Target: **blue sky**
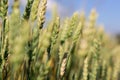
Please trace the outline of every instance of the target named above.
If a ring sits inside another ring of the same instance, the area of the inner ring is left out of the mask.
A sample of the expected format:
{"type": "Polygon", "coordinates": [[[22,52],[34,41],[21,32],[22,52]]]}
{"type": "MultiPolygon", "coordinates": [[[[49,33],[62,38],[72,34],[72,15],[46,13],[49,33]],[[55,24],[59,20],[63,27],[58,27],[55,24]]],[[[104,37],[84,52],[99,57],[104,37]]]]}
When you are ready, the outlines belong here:
{"type": "Polygon", "coordinates": [[[61,6],[57,6],[59,7],[63,7],[61,8],[65,10],[61,10],[64,12],[59,12],[63,15],[61,16],[67,16],[72,15],[75,11],[79,11],[80,12],[82,10],[84,10],[87,16],[88,16],[92,8],[96,8],[97,11],[99,15],[97,23],[98,22],[100,24],[104,24],[105,28],[104,26],[106,32],[112,34],[116,34],[120,32],[120,0],[52,0],[54,1],[61,6]]]}
{"type": "MultiPolygon", "coordinates": [[[[79,13],[82,9],[83,11],[84,9],[86,16],[88,16],[92,8],[96,8],[96,12],[97,11],[99,15],[98,20],[97,19],[98,24],[104,24],[104,27],[106,32],[111,34],[115,34],[120,33],[120,0],[48,0],[47,9],[47,16],[50,16],[50,14],[49,14],[52,10],[54,4],[56,4],[58,8],[57,7],[58,12],[61,17],[66,17],[71,16],[74,12],[78,11],[79,13]]],[[[25,5],[27,0],[21,0],[21,11],[23,11],[25,5]]],[[[10,0],[10,4],[11,4],[13,0],[10,0]]]]}

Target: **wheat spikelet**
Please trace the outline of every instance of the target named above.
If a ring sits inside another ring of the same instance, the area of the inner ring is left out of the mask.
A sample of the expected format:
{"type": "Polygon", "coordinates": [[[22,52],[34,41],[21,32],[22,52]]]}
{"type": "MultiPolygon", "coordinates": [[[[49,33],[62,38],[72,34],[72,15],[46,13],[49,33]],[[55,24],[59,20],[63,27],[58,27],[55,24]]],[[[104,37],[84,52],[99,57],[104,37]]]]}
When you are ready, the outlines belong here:
{"type": "Polygon", "coordinates": [[[37,16],[37,11],[39,6],[40,0],[34,0],[33,4],[32,4],[30,16],[30,21],[33,22],[36,20],[37,16]]]}
{"type": "Polygon", "coordinates": [[[39,29],[42,29],[43,25],[45,21],[45,17],[46,9],[47,0],[41,0],[40,7],[39,5],[38,12],[38,25],[39,29]]]}
{"type": "Polygon", "coordinates": [[[34,1],[35,0],[27,0],[27,4],[25,10],[23,14],[23,18],[27,20],[29,19],[31,10],[32,5],[34,1]]]}
{"type": "Polygon", "coordinates": [[[88,80],[88,57],[86,57],[84,61],[83,74],[83,79],[81,80],[88,80]]]}

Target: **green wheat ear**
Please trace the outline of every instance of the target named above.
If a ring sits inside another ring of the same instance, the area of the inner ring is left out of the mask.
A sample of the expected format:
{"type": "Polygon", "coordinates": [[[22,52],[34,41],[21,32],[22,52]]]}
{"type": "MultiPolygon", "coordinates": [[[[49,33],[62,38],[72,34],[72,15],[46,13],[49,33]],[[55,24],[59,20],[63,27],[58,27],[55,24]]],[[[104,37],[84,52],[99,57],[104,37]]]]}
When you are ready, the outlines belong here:
{"type": "Polygon", "coordinates": [[[8,0],[1,0],[0,3],[0,17],[4,18],[4,20],[6,16],[8,11],[8,0]]]}
{"type": "Polygon", "coordinates": [[[83,79],[81,80],[88,80],[88,57],[86,57],[84,61],[83,74],[83,79]]]}
{"type": "Polygon", "coordinates": [[[69,23],[69,21],[68,17],[65,21],[63,26],[65,27],[62,27],[61,38],[60,39],[62,45],[68,37],[68,33],[67,35],[69,27],[68,21],[69,23]]]}
{"type": "MultiPolygon", "coordinates": [[[[0,16],[2,19],[2,25],[3,23],[2,27],[1,38],[2,41],[0,46],[2,47],[0,48],[4,47],[2,45],[4,45],[4,41],[5,37],[6,33],[5,35],[6,22],[8,10],[8,0],[4,0],[0,1],[0,16]]],[[[1,50],[2,49],[0,49],[0,50],[1,50]]]]}
{"type": "Polygon", "coordinates": [[[73,34],[75,30],[75,29],[77,26],[79,22],[79,13],[77,12],[75,12],[70,20],[70,21],[67,34],[69,38],[70,37],[74,35],[73,34]]]}
{"type": "Polygon", "coordinates": [[[32,4],[30,15],[30,21],[33,22],[36,20],[37,16],[38,8],[41,0],[34,0],[32,4]]]}
{"type": "Polygon", "coordinates": [[[73,43],[75,43],[81,35],[82,31],[82,27],[83,27],[81,22],[80,21],[75,31],[72,39],[73,39],[73,43]]]}
{"type": "Polygon", "coordinates": [[[47,0],[41,0],[40,7],[39,5],[38,12],[38,25],[39,29],[42,29],[43,27],[44,21],[45,23],[45,18],[46,8],[47,0]]]}
{"type": "Polygon", "coordinates": [[[23,18],[27,20],[29,19],[31,11],[32,5],[34,1],[35,0],[27,0],[27,4],[25,10],[23,14],[23,18]]]}

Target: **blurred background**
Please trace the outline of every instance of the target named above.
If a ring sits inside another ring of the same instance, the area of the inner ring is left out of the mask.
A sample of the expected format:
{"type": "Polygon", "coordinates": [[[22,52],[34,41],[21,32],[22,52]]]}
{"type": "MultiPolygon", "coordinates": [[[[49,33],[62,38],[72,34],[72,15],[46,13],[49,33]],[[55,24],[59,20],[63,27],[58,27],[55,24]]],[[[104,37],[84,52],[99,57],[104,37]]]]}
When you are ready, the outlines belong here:
{"type": "MultiPolygon", "coordinates": [[[[48,0],[47,7],[47,11],[46,15],[48,18],[49,19],[51,15],[52,10],[53,10],[55,4],[57,7],[58,13],[61,18],[62,16],[62,18],[71,16],[73,13],[77,11],[78,12],[84,11],[86,16],[88,16],[92,8],[95,8],[97,12],[99,15],[97,21],[98,24],[100,24],[104,25],[104,28],[107,34],[108,33],[109,35],[116,36],[119,40],[120,36],[120,0],[48,0]]],[[[23,12],[26,4],[27,2],[27,0],[21,0],[21,5],[20,9],[22,13],[23,12]]],[[[13,0],[10,0],[9,3],[10,7],[9,8],[9,13],[11,12],[11,8],[10,8],[13,3],[13,0]]]]}

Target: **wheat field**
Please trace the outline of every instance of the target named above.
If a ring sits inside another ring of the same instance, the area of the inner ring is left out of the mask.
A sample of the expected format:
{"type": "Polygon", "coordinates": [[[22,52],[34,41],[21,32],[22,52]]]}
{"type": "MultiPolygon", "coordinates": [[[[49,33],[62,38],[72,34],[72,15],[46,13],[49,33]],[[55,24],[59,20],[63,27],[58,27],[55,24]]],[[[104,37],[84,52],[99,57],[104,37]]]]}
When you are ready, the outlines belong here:
{"type": "Polygon", "coordinates": [[[12,11],[9,15],[8,13],[8,0],[0,0],[0,19],[1,17],[0,26],[0,80],[120,80],[120,45],[114,40],[116,39],[112,39],[105,33],[104,28],[105,27],[96,23],[96,22],[98,14],[95,9],[92,9],[90,14],[88,15],[90,16],[85,16],[84,12],[79,13],[75,12],[71,17],[67,18],[66,18],[62,21],[61,19],[56,12],[53,13],[55,13],[52,17],[52,19],[48,22],[46,21],[47,19],[46,15],[45,17],[47,0],[27,0],[27,4],[25,8],[24,12],[21,16],[21,13],[19,9],[20,5],[20,0],[14,0],[14,3],[12,7],[12,11]]]}

